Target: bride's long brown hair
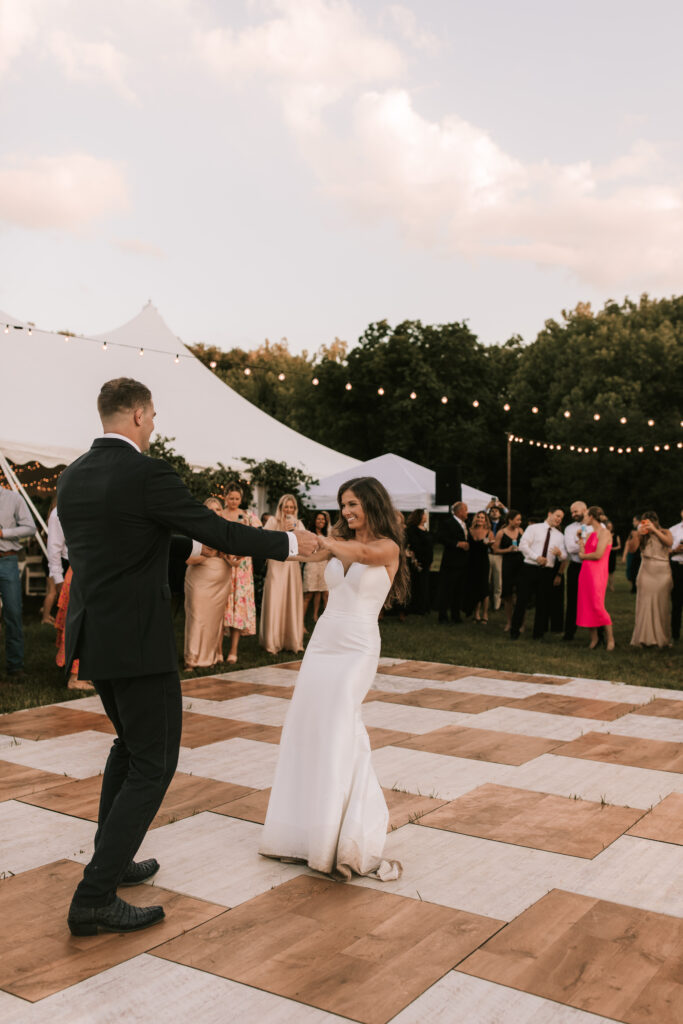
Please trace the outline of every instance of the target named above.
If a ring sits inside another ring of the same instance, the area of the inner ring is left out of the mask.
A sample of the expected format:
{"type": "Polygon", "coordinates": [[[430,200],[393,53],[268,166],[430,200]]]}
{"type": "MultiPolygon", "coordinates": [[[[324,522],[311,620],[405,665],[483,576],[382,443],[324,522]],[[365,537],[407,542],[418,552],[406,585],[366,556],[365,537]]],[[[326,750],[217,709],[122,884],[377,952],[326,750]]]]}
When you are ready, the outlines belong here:
{"type": "MultiPolygon", "coordinates": [[[[372,477],[359,477],[348,480],[338,490],[338,504],[341,513],[342,497],[345,492],[350,491],[359,499],[366,517],[368,529],[378,539],[389,538],[399,546],[399,564],[385,604],[387,608],[395,601],[402,605],[406,605],[409,594],[410,578],[405,547],[405,525],[402,514],[394,506],[390,496],[380,481],[372,477]]],[[[339,518],[334,527],[334,532],[341,540],[355,540],[355,533],[340,513],[339,518]]]]}

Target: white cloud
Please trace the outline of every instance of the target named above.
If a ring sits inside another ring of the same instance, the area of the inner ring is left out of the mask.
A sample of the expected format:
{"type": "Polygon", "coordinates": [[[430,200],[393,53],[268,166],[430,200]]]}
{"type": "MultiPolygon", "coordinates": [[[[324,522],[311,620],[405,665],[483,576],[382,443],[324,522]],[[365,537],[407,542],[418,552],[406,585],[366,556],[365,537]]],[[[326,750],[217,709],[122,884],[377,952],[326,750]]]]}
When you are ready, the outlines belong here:
{"type": "Polygon", "coordinates": [[[436,35],[423,27],[412,9],[401,4],[392,4],[387,7],[386,12],[388,19],[395,27],[403,39],[415,48],[429,52],[436,52],[440,46],[440,41],[436,35]]]}
{"type": "Polygon", "coordinates": [[[117,239],[114,243],[121,251],[132,253],[136,255],[147,256],[157,259],[164,259],[166,254],[163,249],[156,245],[137,238],[127,238],[125,239],[117,239]]]}
{"type": "Polygon", "coordinates": [[[136,97],[126,81],[127,59],[123,53],[110,42],[93,42],[80,38],[73,33],[59,29],[50,33],[47,44],[50,52],[56,60],[67,78],[73,81],[86,83],[101,80],[113,88],[123,98],[131,102],[136,97]]]}
{"type": "Polygon", "coordinates": [[[118,164],[83,153],[73,153],[57,157],[41,157],[28,160],[8,159],[0,168],[0,220],[12,224],[37,229],[50,228],[77,230],[108,214],[125,208],[127,204],[127,191],[125,177],[118,164]]]}
{"type": "Polygon", "coordinates": [[[3,0],[0,4],[0,74],[5,72],[17,58],[21,56],[32,42],[38,32],[38,27],[33,4],[30,0],[3,0]]]}

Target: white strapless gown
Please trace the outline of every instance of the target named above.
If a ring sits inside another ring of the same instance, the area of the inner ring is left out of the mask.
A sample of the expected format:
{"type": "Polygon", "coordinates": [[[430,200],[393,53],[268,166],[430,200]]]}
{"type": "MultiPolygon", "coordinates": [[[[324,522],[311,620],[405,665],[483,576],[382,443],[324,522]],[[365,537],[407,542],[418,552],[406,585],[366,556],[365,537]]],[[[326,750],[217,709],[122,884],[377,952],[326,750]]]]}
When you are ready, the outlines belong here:
{"type": "Polygon", "coordinates": [[[382,859],[389,817],[386,802],[372,766],[369,739],[361,717],[361,705],[376,673],[380,649],[378,616],[391,584],[385,567],[352,563],[345,577],[342,563],[333,557],[324,571],[330,598],[308,644],[282,734],[278,762],[260,847],[262,855],[302,860],[315,870],[349,879],[352,872],[391,881],[399,877],[402,865],[382,859]]]}

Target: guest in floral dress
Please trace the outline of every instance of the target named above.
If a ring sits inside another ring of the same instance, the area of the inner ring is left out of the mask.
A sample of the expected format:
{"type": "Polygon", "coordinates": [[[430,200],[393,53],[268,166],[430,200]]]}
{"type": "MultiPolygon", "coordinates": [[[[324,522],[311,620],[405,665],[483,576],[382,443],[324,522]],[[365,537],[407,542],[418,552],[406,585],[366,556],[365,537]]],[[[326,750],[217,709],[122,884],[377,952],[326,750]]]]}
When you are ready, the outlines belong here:
{"type": "MultiPolygon", "coordinates": [[[[321,602],[323,612],[327,602],[328,590],[324,577],[326,563],[320,561],[304,563],[303,578],[304,605],[303,610],[304,620],[312,599],[313,601],[313,621],[317,622],[320,612],[321,602]]],[[[317,535],[328,536],[330,529],[330,517],[326,511],[320,511],[315,514],[310,530],[317,535]]]]}
{"type": "MultiPolygon", "coordinates": [[[[252,635],[256,634],[256,617],[252,560],[249,556],[239,559],[235,558],[231,560],[232,568],[231,588],[229,592],[224,621],[225,632],[230,634],[230,651],[227,657],[228,663],[235,663],[238,659],[238,648],[240,636],[252,635]]],[[[257,528],[261,527],[261,522],[256,515],[240,507],[243,500],[243,491],[238,483],[228,485],[224,495],[225,505],[224,518],[257,528]]]]}

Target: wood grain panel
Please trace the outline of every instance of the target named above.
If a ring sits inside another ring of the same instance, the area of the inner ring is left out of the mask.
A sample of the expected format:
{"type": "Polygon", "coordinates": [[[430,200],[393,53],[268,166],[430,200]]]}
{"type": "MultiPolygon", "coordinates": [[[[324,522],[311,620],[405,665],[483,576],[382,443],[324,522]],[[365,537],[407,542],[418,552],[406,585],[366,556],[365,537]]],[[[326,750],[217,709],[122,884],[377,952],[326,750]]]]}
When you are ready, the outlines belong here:
{"type": "Polygon", "coordinates": [[[580,697],[555,692],[553,693],[537,693],[517,701],[516,708],[522,710],[607,721],[613,721],[633,711],[637,706],[621,702],[613,702],[580,697]]]}
{"type": "Polygon", "coordinates": [[[0,802],[17,798],[53,787],[58,787],[71,780],[63,774],[52,773],[5,761],[0,761],[0,802]]]}
{"type": "Polygon", "coordinates": [[[114,727],[106,716],[97,713],[67,708],[56,705],[47,705],[0,716],[0,733],[24,739],[37,740],[54,738],[79,732],[92,730],[106,733],[115,734],[114,727]]]}
{"type": "Polygon", "coordinates": [[[478,714],[496,707],[517,705],[521,702],[516,698],[485,694],[459,692],[451,690],[443,690],[432,688],[426,688],[405,693],[378,693],[375,699],[386,702],[432,709],[471,714],[478,714]]]}
{"type": "Polygon", "coordinates": [[[677,719],[683,719],[683,700],[679,700],[662,698],[657,698],[647,704],[638,706],[635,711],[636,714],[646,716],[658,716],[677,719]]]}
{"type": "Polygon", "coordinates": [[[474,729],[451,725],[428,733],[415,736],[411,739],[395,743],[399,747],[464,758],[487,761],[510,765],[521,765],[540,755],[563,748],[564,744],[556,740],[488,730],[474,729]]]}
{"type": "Polygon", "coordinates": [[[590,732],[579,738],[565,744],[561,751],[562,755],[609,763],[625,765],[655,770],[683,773],[683,748],[680,743],[652,740],[633,736],[590,732]]]}
{"type": "Polygon", "coordinates": [[[639,837],[683,846],[683,793],[671,793],[646,814],[629,830],[628,834],[639,837]]]}

